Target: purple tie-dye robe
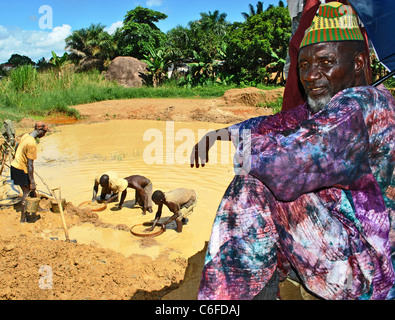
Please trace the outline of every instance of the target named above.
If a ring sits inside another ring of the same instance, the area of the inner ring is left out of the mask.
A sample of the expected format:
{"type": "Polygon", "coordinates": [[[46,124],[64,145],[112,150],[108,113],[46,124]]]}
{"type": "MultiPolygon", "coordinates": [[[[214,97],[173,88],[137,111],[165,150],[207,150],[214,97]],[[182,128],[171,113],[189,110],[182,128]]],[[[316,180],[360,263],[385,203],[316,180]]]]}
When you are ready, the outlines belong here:
{"type": "Polygon", "coordinates": [[[347,89],[337,94],[325,108],[311,116],[306,105],[272,116],[254,118],[230,127],[229,131],[236,147],[235,166],[238,171],[224,195],[215,218],[199,291],[198,299],[250,299],[260,292],[277,268],[284,277],[292,266],[310,291],[325,299],[395,299],[394,281],[395,245],[395,152],[395,100],[383,86],[376,88],[368,86],[347,89]]]}

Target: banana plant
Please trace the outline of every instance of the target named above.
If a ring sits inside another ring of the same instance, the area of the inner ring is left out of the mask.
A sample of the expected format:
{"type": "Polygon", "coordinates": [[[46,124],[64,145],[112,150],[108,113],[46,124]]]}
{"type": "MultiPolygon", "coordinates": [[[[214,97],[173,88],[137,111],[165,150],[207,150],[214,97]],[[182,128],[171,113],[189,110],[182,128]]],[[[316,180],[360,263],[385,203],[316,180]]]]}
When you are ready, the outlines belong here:
{"type": "Polygon", "coordinates": [[[161,49],[155,50],[149,49],[150,55],[144,55],[145,59],[142,60],[147,64],[148,73],[155,89],[163,80],[166,76],[167,72],[167,68],[169,64],[169,61],[166,54],[165,50],[161,49]]]}
{"type": "Polygon", "coordinates": [[[52,64],[54,66],[58,73],[58,76],[60,79],[61,75],[61,70],[63,66],[67,63],[68,55],[67,53],[64,53],[62,57],[57,56],[57,55],[53,50],[52,52],[52,59],[50,60],[50,64],[52,64]]]}

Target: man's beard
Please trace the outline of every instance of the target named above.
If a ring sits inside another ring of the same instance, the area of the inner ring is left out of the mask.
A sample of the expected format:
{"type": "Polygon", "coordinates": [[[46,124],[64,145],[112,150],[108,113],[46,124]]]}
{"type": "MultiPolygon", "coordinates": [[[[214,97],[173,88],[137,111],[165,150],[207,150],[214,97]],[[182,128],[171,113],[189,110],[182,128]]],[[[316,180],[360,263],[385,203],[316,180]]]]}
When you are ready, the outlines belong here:
{"type": "Polygon", "coordinates": [[[309,97],[308,98],[308,103],[309,107],[313,113],[316,113],[320,111],[330,102],[331,98],[331,97],[329,94],[325,96],[317,99],[313,99],[309,97]]]}

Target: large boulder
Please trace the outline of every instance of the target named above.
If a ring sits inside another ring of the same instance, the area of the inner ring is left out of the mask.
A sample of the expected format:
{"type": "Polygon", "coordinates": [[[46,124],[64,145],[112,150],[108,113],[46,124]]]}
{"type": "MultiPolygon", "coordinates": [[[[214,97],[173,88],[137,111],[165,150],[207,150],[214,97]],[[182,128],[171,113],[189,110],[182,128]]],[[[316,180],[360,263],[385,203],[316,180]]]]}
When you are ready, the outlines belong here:
{"type": "Polygon", "coordinates": [[[128,87],[141,87],[145,81],[146,76],[147,72],[147,64],[135,58],[131,57],[116,57],[111,63],[106,74],[106,80],[113,81],[117,81],[121,85],[128,87]]]}

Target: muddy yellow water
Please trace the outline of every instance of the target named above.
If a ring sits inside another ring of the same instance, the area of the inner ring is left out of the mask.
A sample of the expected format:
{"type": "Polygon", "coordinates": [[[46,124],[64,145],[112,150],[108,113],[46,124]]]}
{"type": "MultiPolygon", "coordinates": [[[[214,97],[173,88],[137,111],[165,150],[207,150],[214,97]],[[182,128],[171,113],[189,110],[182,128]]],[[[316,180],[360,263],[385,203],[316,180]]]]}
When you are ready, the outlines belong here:
{"type": "MultiPolygon", "coordinates": [[[[218,142],[210,153],[210,164],[203,168],[190,168],[189,161],[190,151],[199,138],[209,130],[224,127],[220,124],[195,122],[186,123],[134,120],[115,120],[100,123],[68,125],[57,127],[56,131],[43,138],[39,145],[38,158],[35,162],[35,169],[50,188],[60,188],[62,198],[76,205],[91,199],[94,179],[99,174],[108,170],[116,171],[122,178],[136,174],[143,175],[152,180],[154,190],[168,191],[178,187],[192,188],[198,193],[199,202],[180,234],[175,231],[175,222],[169,224],[166,232],[156,238],[139,238],[127,232],[110,228],[99,228],[87,223],[69,229],[70,239],[76,239],[78,243],[92,244],[100,247],[112,249],[125,255],[142,254],[155,258],[164,252],[174,258],[180,256],[188,258],[203,248],[205,243],[209,238],[214,217],[221,198],[233,176],[232,156],[234,150],[229,142],[218,142]]],[[[98,213],[101,220],[112,225],[124,224],[129,227],[153,220],[158,206],[153,207],[154,212],[143,216],[140,208],[134,205],[135,194],[133,189],[129,189],[123,210],[116,210],[117,203],[108,205],[107,209],[98,213]]],[[[172,216],[170,211],[164,206],[161,222],[172,216]]],[[[37,178],[38,189],[43,192],[48,192],[44,184],[37,178]]],[[[60,229],[58,237],[64,240],[64,235],[60,229]]]]}

